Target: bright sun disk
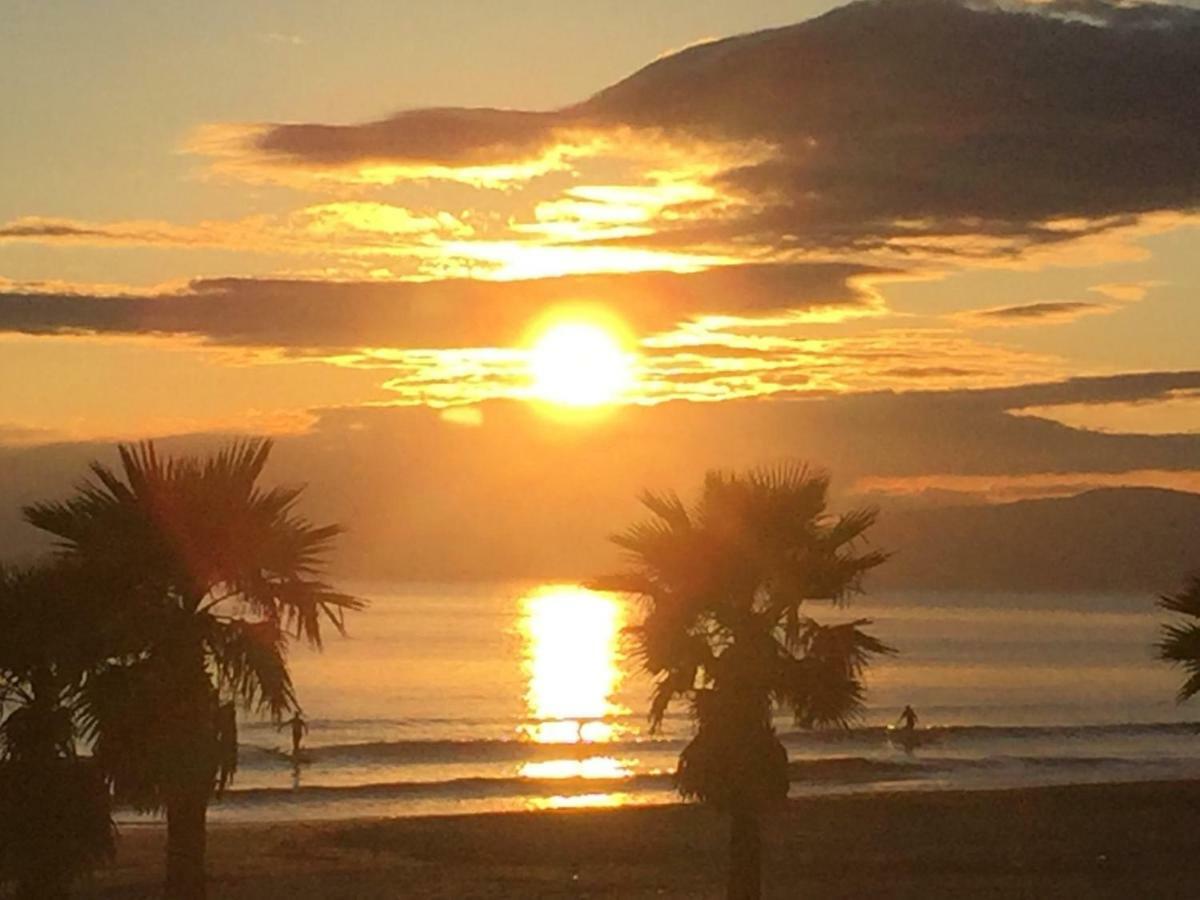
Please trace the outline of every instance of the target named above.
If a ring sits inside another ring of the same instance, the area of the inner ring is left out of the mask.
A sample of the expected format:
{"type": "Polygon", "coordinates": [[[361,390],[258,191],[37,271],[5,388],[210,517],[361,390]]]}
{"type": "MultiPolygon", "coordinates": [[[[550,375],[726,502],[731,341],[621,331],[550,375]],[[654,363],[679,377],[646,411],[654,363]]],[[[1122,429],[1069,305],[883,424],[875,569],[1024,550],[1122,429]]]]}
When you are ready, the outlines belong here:
{"type": "Polygon", "coordinates": [[[582,321],[555,323],[541,333],[533,343],[530,353],[530,367],[533,394],[539,399],[568,406],[585,407],[614,402],[630,387],[633,379],[632,357],[623,347],[613,332],[598,324],[582,321]]]}

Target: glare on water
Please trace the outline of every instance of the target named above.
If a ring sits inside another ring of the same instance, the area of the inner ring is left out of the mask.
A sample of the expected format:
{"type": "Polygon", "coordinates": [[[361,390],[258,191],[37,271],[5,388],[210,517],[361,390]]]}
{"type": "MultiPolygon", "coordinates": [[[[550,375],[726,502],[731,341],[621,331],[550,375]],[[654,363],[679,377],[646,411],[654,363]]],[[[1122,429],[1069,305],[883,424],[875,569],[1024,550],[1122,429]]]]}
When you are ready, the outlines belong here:
{"type": "Polygon", "coordinates": [[[613,738],[613,728],[604,717],[624,712],[612,699],[621,679],[620,656],[620,633],[625,624],[623,604],[614,596],[574,586],[546,586],[533,591],[522,599],[520,630],[524,643],[524,664],[528,679],[526,702],[530,724],[529,736],[542,743],[602,742],[613,738]]]}
{"type": "MultiPolygon", "coordinates": [[[[525,733],[537,743],[604,744],[616,736],[608,717],[625,712],[613,699],[622,678],[620,636],[625,623],[625,609],[620,600],[611,595],[574,586],[546,586],[522,597],[519,629],[524,646],[524,666],[527,677],[526,705],[529,722],[525,733]]],[[[592,756],[530,762],[522,767],[521,774],[533,778],[619,778],[629,775],[631,762],[599,754],[592,756]]]]}

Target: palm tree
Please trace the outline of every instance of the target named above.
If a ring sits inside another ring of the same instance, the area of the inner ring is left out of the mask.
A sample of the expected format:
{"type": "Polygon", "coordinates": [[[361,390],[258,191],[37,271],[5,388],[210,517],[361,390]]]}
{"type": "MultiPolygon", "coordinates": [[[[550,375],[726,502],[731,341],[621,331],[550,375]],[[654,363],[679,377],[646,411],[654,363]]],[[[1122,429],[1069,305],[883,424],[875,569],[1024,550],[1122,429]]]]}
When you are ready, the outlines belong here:
{"type": "Polygon", "coordinates": [[[363,608],[363,601],[335,591],[318,576],[339,526],[314,526],[294,511],[303,487],[262,488],[257,484],[271,451],[269,440],[234,442],[208,457],[161,457],[153,443],[119,447],[121,474],[97,462],[91,465],[92,477],[67,501],[26,507],[27,521],[59,538],[62,555],[84,567],[91,578],[116,587],[115,628],[107,659],[85,679],[83,695],[85,736],[118,798],[143,810],[165,810],[167,821],[166,894],[173,899],[205,896],[205,824],[209,799],[230,781],[237,764],[236,708],[279,718],[298,707],[286,660],[289,639],[298,638],[320,647],[322,618],[343,632],[345,611],[363,608]]]}
{"type": "Polygon", "coordinates": [[[1157,646],[1160,659],[1182,666],[1189,675],[1177,694],[1180,703],[1200,692],[1200,573],[1191,577],[1183,591],[1177,594],[1162,596],[1158,604],[1168,611],[1186,616],[1194,621],[1163,625],[1162,638],[1157,646]]]}
{"type": "Polygon", "coordinates": [[[648,605],[642,623],[629,629],[646,670],[656,677],[650,712],[651,727],[658,730],[673,699],[686,698],[697,724],[697,733],[681,754],[675,779],[680,794],[712,804],[730,816],[729,898],[758,898],[761,894],[761,815],[786,797],[789,784],[787,756],[771,724],[776,706],[789,709],[801,727],[845,726],[861,711],[864,693],[860,673],[872,655],[895,652],[860,629],[868,620],[823,626],[801,611],[805,600],[827,600],[839,605],[861,589],[862,576],[887,558],[880,551],[859,551],[859,543],[877,515],[871,509],[833,516],[826,511],[828,476],[795,465],[737,475],[709,472],[698,501],[690,508],[673,493],[644,493],[640,500],[653,516],[612,538],[628,555],[626,572],[598,580],[597,587],[639,595],[648,605]]]}
{"type": "Polygon", "coordinates": [[[108,790],[93,763],[76,756],[74,718],[83,674],[102,634],[80,601],[82,584],[72,571],[63,566],[0,569],[0,880],[16,881],[18,897],[65,898],[73,878],[113,855],[114,845],[108,790]]]}

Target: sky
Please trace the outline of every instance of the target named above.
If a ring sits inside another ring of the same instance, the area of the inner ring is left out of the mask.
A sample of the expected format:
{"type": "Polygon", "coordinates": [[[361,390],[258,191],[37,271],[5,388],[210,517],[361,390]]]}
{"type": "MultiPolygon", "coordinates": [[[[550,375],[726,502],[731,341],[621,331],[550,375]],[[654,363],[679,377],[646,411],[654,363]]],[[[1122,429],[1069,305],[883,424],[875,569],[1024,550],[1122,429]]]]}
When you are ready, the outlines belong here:
{"type": "Polygon", "coordinates": [[[1191,5],[1085,0],[871,0],[846,6],[823,2],[460,2],[433,4],[278,2],[175,4],[5,1],[0,43],[0,333],[0,535],[15,530],[17,503],[68,487],[89,455],[110,455],[112,442],[157,438],[193,447],[229,434],[276,435],[283,473],[313,482],[318,509],[360,525],[362,559],[503,508],[513,530],[598,540],[620,525],[638,488],[662,483],[684,489],[705,469],[805,457],[830,468],[847,495],[984,502],[1124,484],[1196,490],[1200,473],[1200,214],[1200,9],[1191,5]]]}

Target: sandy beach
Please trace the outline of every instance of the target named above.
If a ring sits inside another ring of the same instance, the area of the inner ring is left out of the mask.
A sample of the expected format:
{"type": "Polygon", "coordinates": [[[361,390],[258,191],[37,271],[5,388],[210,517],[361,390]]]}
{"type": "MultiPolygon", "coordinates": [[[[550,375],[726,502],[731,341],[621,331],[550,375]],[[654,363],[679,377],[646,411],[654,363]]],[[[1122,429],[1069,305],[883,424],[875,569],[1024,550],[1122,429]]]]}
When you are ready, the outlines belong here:
{"type": "MultiPolygon", "coordinates": [[[[796,800],[769,822],[765,894],[770,897],[1006,898],[1195,897],[1195,855],[1200,846],[1200,783],[1157,782],[990,791],[862,795],[796,800]]],[[[338,898],[721,897],[725,833],[722,821],[704,807],[681,806],[368,820],[328,823],[215,826],[209,829],[211,896],[218,898],[338,898]]],[[[164,834],[161,826],[123,828],[118,859],[83,894],[100,899],[156,896],[164,834]]]]}

